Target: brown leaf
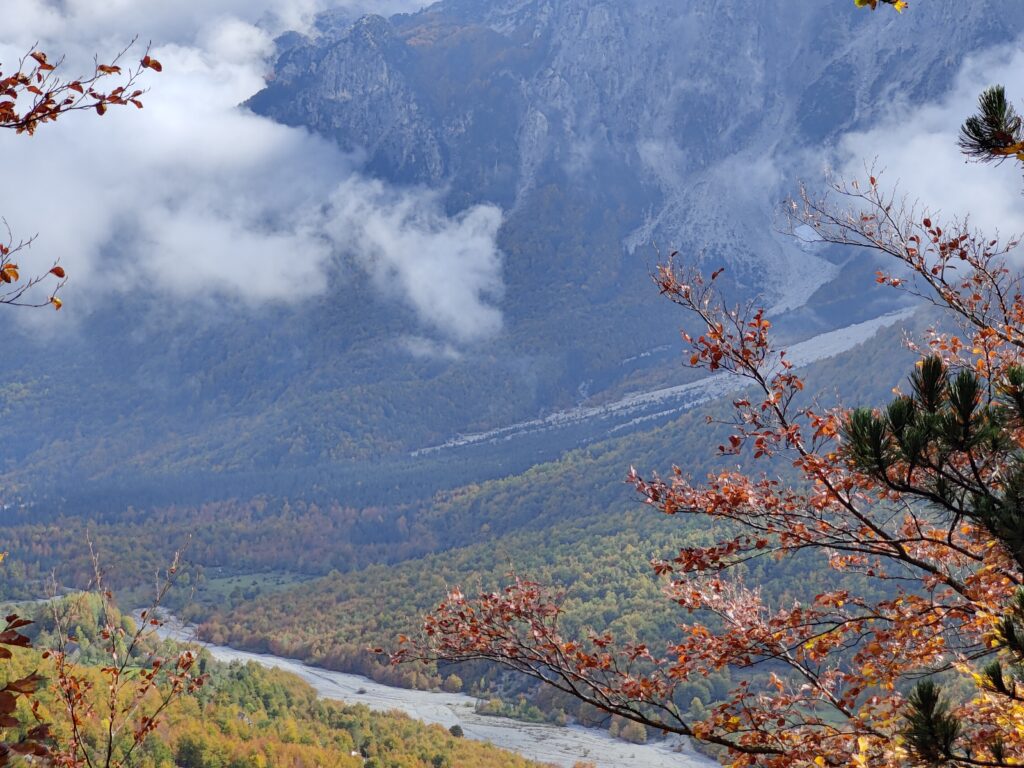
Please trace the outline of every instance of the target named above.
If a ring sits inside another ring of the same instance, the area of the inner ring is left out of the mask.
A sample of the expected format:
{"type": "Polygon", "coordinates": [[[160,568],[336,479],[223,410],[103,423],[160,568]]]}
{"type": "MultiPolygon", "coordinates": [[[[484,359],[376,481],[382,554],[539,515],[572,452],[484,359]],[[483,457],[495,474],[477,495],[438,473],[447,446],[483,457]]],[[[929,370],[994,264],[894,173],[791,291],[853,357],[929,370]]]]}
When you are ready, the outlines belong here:
{"type": "Polygon", "coordinates": [[[34,693],[40,686],[44,680],[40,675],[34,673],[26,677],[16,680],[7,682],[6,690],[25,694],[34,693]]]}
{"type": "Polygon", "coordinates": [[[28,637],[14,630],[6,630],[0,633],[0,644],[21,647],[30,647],[31,643],[28,637]]]}
{"type": "Polygon", "coordinates": [[[45,746],[34,741],[23,741],[15,743],[9,745],[12,750],[20,754],[29,755],[33,755],[39,757],[44,757],[50,753],[45,746]]]}

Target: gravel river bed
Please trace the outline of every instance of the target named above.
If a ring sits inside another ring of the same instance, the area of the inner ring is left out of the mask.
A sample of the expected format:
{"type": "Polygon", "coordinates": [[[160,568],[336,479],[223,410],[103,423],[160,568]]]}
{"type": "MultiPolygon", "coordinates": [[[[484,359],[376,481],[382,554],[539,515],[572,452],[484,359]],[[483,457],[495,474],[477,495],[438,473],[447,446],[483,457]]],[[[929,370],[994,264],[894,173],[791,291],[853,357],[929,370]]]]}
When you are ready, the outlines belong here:
{"type": "MultiPolygon", "coordinates": [[[[574,726],[526,723],[508,718],[479,715],[475,710],[476,699],[463,694],[412,690],[383,685],[361,676],[322,669],[288,658],[243,651],[207,643],[201,643],[217,661],[254,662],[263,666],[282,669],[297,675],[314,687],[321,697],[350,704],[362,704],[375,711],[400,711],[421,722],[449,727],[459,724],[467,738],[488,742],[536,761],[569,768],[578,762],[589,762],[600,768],[622,768],[626,766],[641,768],[708,768],[718,764],[694,753],[684,741],[667,741],[636,745],[612,738],[603,730],[574,726]]],[[[194,632],[171,620],[158,631],[163,636],[184,641],[194,641],[194,632]]]]}

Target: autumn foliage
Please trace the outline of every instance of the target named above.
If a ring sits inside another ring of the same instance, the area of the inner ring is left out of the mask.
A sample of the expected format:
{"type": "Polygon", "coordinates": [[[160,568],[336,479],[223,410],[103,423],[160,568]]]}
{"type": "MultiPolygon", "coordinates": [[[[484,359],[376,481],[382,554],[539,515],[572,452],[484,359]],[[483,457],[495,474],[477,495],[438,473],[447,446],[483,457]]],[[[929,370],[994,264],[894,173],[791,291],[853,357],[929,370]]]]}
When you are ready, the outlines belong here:
{"type": "Polygon", "coordinates": [[[175,559],[158,586],[153,603],[133,621],[119,612],[111,595],[97,579],[90,590],[60,597],[54,595],[38,607],[34,621],[11,614],[0,637],[0,655],[6,662],[7,685],[0,690],[0,765],[6,765],[16,755],[30,755],[44,760],[46,764],[68,768],[125,768],[135,765],[141,748],[176,700],[194,694],[205,684],[206,676],[198,670],[198,653],[194,647],[183,646],[171,651],[156,639],[157,630],[164,625],[160,605],[173,585],[180,564],[175,559]],[[34,630],[43,641],[34,644],[27,633],[34,630]],[[5,647],[24,649],[19,656],[5,647]],[[87,662],[82,659],[84,648],[89,648],[87,662]]]}
{"type": "MultiPolygon", "coordinates": [[[[942,309],[946,318],[915,345],[921,357],[906,386],[886,408],[826,408],[814,404],[786,355],[772,340],[772,325],[760,307],[727,303],[715,274],[708,278],[673,257],[656,271],[655,284],[702,330],[683,336],[688,366],[743,377],[752,393],[733,402],[732,434],[719,452],[748,463],[745,470],[727,469],[698,481],[677,466],[665,477],[630,471],[628,480],[653,512],[694,519],[721,538],[652,562],[667,595],[690,616],[668,648],[620,641],[599,629],[572,637],[562,628],[562,597],[557,591],[519,577],[501,591],[472,596],[453,588],[414,638],[402,638],[393,660],[493,661],[529,675],[618,717],[716,745],[723,761],[734,766],[1011,766],[1024,762],[1024,604],[1024,299],[1017,241],[984,235],[958,219],[945,221],[898,198],[872,177],[834,185],[823,199],[804,192],[788,209],[794,233],[884,256],[894,268],[877,276],[878,283],[918,296],[942,309]],[[773,602],[740,575],[748,562],[817,556],[822,586],[810,601],[773,602]],[[675,694],[686,680],[722,670],[740,682],[700,720],[689,720],[675,694]],[[753,472],[758,462],[772,471],[753,472]]],[[[962,140],[980,148],[974,159],[1014,157],[1013,138],[988,129],[1000,121],[1019,132],[1019,122],[991,93],[963,129],[962,140]]]]}
{"type": "MultiPolygon", "coordinates": [[[[105,630],[111,647],[111,664],[101,672],[108,677],[106,707],[109,738],[98,740],[106,755],[96,754],[76,728],[97,711],[89,696],[91,685],[66,652],[69,635],[64,632],[65,646],[47,654],[54,662],[53,680],[37,672],[19,676],[6,669],[8,679],[0,692],[0,766],[10,765],[19,755],[57,765],[115,766],[123,764],[113,729],[123,722],[132,722],[143,702],[154,696],[150,692],[160,683],[157,712],[195,682],[190,672],[195,655],[179,658],[172,674],[161,674],[158,660],[150,660],[140,669],[131,651],[153,628],[143,624],[129,640],[128,655],[119,654],[124,642],[124,628],[110,626],[105,630]],[[72,728],[72,739],[55,745],[50,725],[35,696],[43,686],[52,685],[63,699],[72,728]]],[[[21,60],[13,72],[0,69],[0,127],[31,137],[39,127],[73,111],[92,110],[102,116],[109,107],[131,104],[141,109],[143,91],[135,86],[146,69],[161,71],[161,64],[146,53],[135,67],[125,68],[120,62],[129,49],[123,50],[109,65],[97,61],[92,74],[65,80],[59,74],[61,62],[52,63],[43,51],[33,51],[21,60]]],[[[62,300],[56,295],[68,279],[65,269],[57,262],[41,274],[23,278],[18,261],[32,239],[17,241],[8,227],[6,240],[0,241],[0,304],[61,308],[62,300]],[[43,299],[36,299],[33,289],[45,281],[53,283],[43,299]]],[[[30,648],[31,642],[22,630],[34,622],[11,613],[0,635],[0,658],[9,664],[15,648],[30,648]]],[[[148,714],[137,720],[131,744],[138,745],[154,727],[148,714]]]]}
{"type": "MultiPolygon", "coordinates": [[[[162,65],[147,52],[135,66],[125,66],[122,62],[130,49],[130,45],[107,64],[96,61],[93,73],[69,79],[60,76],[62,61],[51,62],[46,53],[36,50],[22,58],[13,72],[0,66],[0,128],[31,136],[42,126],[51,123],[69,112],[91,110],[102,116],[110,107],[131,105],[141,109],[144,91],[137,86],[145,70],[162,71],[162,65]]],[[[41,307],[49,305],[59,310],[64,302],[56,295],[66,282],[67,276],[63,266],[55,263],[44,273],[24,278],[19,267],[20,254],[31,245],[32,239],[16,240],[9,227],[4,238],[0,243],[0,304],[41,307]],[[36,298],[34,289],[45,281],[53,283],[44,298],[36,298]]]]}
{"type": "Polygon", "coordinates": [[[854,4],[859,8],[868,8],[872,10],[876,10],[880,4],[890,6],[898,12],[902,13],[908,7],[908,3],[903,0],[854,0],[854,4]]]}
{"type": "Polygon", "coordinates": [[[57,718],[66,736],[50,747],[48,759],[57,768],[129,768],[137,764],[140,748],[154,732],[172,704],[183,697],[196,694],[206,683],[207,675],[199,670],[198,649],[186,645],[167,657],[161,656],[155,643],[157,630],[164,626],[162,604],[175,584],[182,563],[177,553],[159,581],[151,604],[137,615],[137,621],[126,621],[114,603],[113,594],[105,587],[98,557],[92,553],[95,574],[90,590],[60,601],[54,594],[49,602],[55,641],[41,656],[52,664],[50,692],[56,699],[57,718]],[[94,615],[104,662],[99,667],[82,665],[76,659],[79,640],[74,629],[88,615],[94,615]]]}
{"type": "MultiPolygon", "coordinates": [[[[40,711],[39,702],[32,697],[44,682],[44,678],[34,672],[20,676],[10,675],[0,692],[0,729],[18,729],[17,737],[0,742],[0,767],[9,765],[19,756],[46,757],[49,753],[50,728],[40,711]],[[21,701],[32,717],[26,724],[17,716],[21,701]]],[[[30,647],[30,640],[21,630],[32,622],[11,613],[5,619],[5,625],[0,634],[0,659],[9,660],[13,657],[13,649],[30,647]]]]}

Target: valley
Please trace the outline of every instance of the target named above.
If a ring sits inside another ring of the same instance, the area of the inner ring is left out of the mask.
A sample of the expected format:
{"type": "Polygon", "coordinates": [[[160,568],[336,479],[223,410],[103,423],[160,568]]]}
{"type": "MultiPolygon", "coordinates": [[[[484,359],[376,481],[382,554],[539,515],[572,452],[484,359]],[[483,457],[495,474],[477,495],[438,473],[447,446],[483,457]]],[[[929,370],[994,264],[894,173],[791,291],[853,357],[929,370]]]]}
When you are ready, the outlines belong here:
{"type": "MultiPolygon", "coordinates": [[[[1024,3],[1001,0],[828,0],[683,2],[591,0],[227,0],[155,6],[124,0],[113,13],[90,0],[14,0],[18,10],[0,30],[0,62],[36,68],[9,83],[27,105],[70,66],[132,86],[105,94],[76,82],[54,116],[1,134],[16,182],[0,186],[0,215],[19,219],[0,251],[0,302],[36,307],[6,325],[0,368],[0,602],[58,594],[69,615],[9,616],[0,657],[21,675],[46,662],[49,676],[0,695],[0,732],[25,734],[34,688],[59,720],[62,652],[83,671],[83,703],[122,662],[143,690],[103,768],[402,768],[533,768],[703,768],[730,757],[743,766],[903,766],[907,713],[923,707],[921,733],[952,733],[941,758],[952,765],[960,733],[1001,766],[985,717],[1020,704],[1013,685],[1024,662],[1006,626],[1024,627],[1018,496],[1024,499],[1024,373],[1017,367],[1024,312],[1016,243],[971,228],[1019,229],[1018,191],[1024,123],[991,84],[1002,80],[1019,99],[1024,3]],[[199,642],[211,683],[174,675],[174,643],[117,644],[134,631],[122,608],[146,605],[163,577],[161,640],[199,642]],[[122,39],[154,42],[101,66],[94,51],[122,39]],[[182,699],[159,727],[147,715],[167,689],[182,699]],[[389,665],[385,655],[411,643],[428,663],[389,665]],[[568,692],[537,681],[556,669],[571,681],[568,692]],[[983,655],[1004,665],[967,680],[983,655]]],[[[101,744],[104,720],[90,713],[89,740],[101,744]]],[[[1024,756],[1024,727],[1004,740],[1024,756]]],[[[0,128],[22,106],[0,108],[0,128]]]]}
{"type": "MultiPolygon", "coordinates": [[[[579,425],[586,425],[591,434],[606,436],[633,429],[642,424],[661,421],[687,410],[695,409],[744,387],[743,381],[727,374],[719,374],[690,383],[629,395],[619,400],[602,405],[584,406],[480,433],[460,435],[436,446],[416,450],[411,454],[414,458],[437,452],[485,443],[509,442],[530,434],[555,432],[579,425]]],[[[787,358],[798,369],[817,361],[840,355],[869,339],[881,330],[907,319],[914,313],[912,307],[833,330],[795,343],[786,348],[787,358]]],[[[565,442],[548,434],[545,440],[565,451],[565,442]]]]}
{"type": "MultiPolygon", "coordinates": [[[[571,768],[581,762],[588,762],[599,768],[617,768],[630,763],[650,768],[706,768],[715,764],[706,758],[695,754],[682,742],[676,750],[665,743],[630,744],[611,738],[605,731],[589,728],[530,723],[479,714],[475,711],[476,699],[465,695],[389,687],[360,676],[320,669],[285,658],[236,650],[229,647],[200,643],[216,661],[245,663],[254,662],[262,666],[290,672],[313,686],[321,697],[350,704],[360,704],[381,712],[400,711],[419,721],[449,728],[458,724],[469,739],[483,741],[517,753],[531,760],[564,768],[571,768]]],[[[195,631],[170,618],[160,631],[160,635],[184,642],[195,642],[195,631]]]]}

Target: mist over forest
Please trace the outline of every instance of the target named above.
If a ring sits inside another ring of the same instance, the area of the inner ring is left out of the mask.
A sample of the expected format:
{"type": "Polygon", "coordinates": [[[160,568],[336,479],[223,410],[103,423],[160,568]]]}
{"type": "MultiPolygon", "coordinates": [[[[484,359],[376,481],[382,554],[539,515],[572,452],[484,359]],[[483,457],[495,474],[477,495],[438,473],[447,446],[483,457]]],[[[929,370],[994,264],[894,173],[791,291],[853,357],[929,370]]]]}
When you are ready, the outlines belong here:
{"type": "Polygon", "coordinates": [[[9,607],[0,656],[0,763],[125,768],[640,766],[1011,766],[1024,756],[1021,666],[1024,662],[1024,292],[1020,287],[1024,140],[1024,6],[1010,0],[828,0],[677,2],[582,0],[188,0],[157,5],[139,0],[11,0],[0,15],[0,217],[0,312],[6,317],[0,387],[0,601],[9,607]]]}

